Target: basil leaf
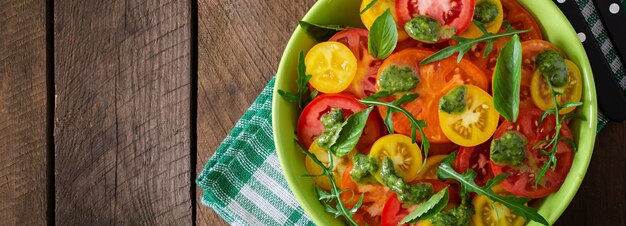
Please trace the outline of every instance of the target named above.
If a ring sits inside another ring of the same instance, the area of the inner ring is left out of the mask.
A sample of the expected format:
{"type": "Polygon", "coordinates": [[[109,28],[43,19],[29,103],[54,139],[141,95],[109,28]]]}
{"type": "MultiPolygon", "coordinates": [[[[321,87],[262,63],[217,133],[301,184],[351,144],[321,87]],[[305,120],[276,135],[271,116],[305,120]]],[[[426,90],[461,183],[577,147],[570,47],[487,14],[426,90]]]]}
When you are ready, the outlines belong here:
{"type": "Polygon", "coordinates": [[[362,133],[365,126],[367,120],[370,114],[374,107],[370,107],[362,111],[357,112],[348,117],[344,123],[341,130],[340,130],[338,138],[335,143],[330,146],[330,150],[335,156],[340,157],[344,156],[354,149],[362,133]]]}
{"type": "Polygon", "coordinates": [[[520,92],[521,76],[522,52],[521,44],[518,35],[514,35],[511,40],[506,43],[501,52],[497,60],[494,72],[493,83],[493,99],[495,108],[507,121],[516,122],[519,112],[520,92]]]}
{"type": "Polygon", "coordinates": [[[335,34],[340,31],[348,29],[348,27],[339,25],[321,25],[308,22],[304,21],[300,21],[298,22],[301,28],[309,35],[315,39],[319,42],[327,41],[329,39],[335,34]]]}
{"type": "Polygon", "coordinates": [[[509,196],[501,196],[494,192],[490,187],[493,186],[499,181],[503,180],[504,176],[497,177],[485,183],[489,186],[482,187],[478,186],[474,181],[477,175],[472,169],[468,169],[466,173],[461,174],[455,171],[453,167],[449,164],[456,158],[456,152],[443,159],[437,170],[437,173],[440,179],[453,179],[459,182],[462,188],[461,193],[466,194],[470,192],[474,192],[480,195],[484,195],[494,202],[498,202],[507,207],[519,216],[523,217],[527,220],[535,221],[544,225],[549,225],[545,218],[538,213],[537,210],[525,205],[530,199],[521,197],[509,196]]]}
{"type": "Polygon", "coordinates": [[[401,220],[399,224],[403,225],[404,224],[413,224],[418,222],[418,221],[427,219],[433,216],[438,213],[447,205],[449,198],[448,188],[446,187],[440,191],[429,198],[429,199],[422,203],[414,210],[401,220]]]}
{"type": "Polygon", "coordinates": [[[371,2],[367,4],[367,5],[364,9],[360,11],[360,14],[363,14],[364,13],[376,4],[378,0],[372,0],[371,2]]]}
{"type": "Polygon", "coordinates": [[[368,49],[371,55],[379,59],[385,59],[392,53],[396,46],[398,39],[398,33],[395,22],[391,13],[389,9],[388,9],[375,20],[370,28],[368,40],[368,49]]]}

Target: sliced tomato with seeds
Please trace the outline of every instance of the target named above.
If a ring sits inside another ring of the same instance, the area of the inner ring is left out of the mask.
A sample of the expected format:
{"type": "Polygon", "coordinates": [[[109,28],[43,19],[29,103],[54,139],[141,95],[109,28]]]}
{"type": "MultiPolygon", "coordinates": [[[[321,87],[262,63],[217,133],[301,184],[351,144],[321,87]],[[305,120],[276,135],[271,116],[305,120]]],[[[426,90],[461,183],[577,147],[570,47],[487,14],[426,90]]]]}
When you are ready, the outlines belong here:
{"type": "MultiPolygon", "coordinates": [[[[419,72],[419,84],[410,92],[415,93],[419,93],[419,97],[413,101],[402,106],[417,119],[426,121],[430,125],[424,128],[425,135],[431,143],[446,143],[450,142],[439,126],[439,119],[438,115],[439,103],[440,98],[452,89],[459,85],[470,84],[477,86],[484,90],[488,90],[489,81],[481,69],[469,61],[464,59],[457,65],[456,55],[442,60],[424,65],[419,65],[420,61],[434,53],[417,48],[410,48],[391,55],[382,64],[377,77],[377,81],[381,78],[381,73],[386,67],[393,66],[407,66],[412,67],[419,72]]],[[[411,136],[411,124],[406,116],[394,111],[392,119],[395,132],[411,136]]],[[[386,107],[379,107],[377,108],[383,119],[386,115],[386,107]]],[[[381,91],[381,87],[377,84],[377,91],[381,91]]],[[[384,100],[389,101],[396,97],[391,97],[384,100]]],[[[417,136],[418,140],[422,140],[420,136],[417,136]]]]}
{"type": "MultiPolygon", "coordinates": [[[[296,132],[297,132],[298,140],[304,147],[309,148],[313,142],[324,130],[324,128],[320,120],[322,116],[330,111],[334,108],[341,108],[345,119],[354,113],[367,109],[367,107],[359,102],[356,98],[349,95],[339,94],[326,94],[319,96],[309,103],[303,110],[298,121],[296,132]]],[[[369,149],[374,142],[382,135],[382,128],[380,119],[377,114],[370,114],[362,135],[357,145],[357,150],[364,153],[369,153],[369,149]]]]}
{"type": "Polygon", "coordinates": [[[400,26],[403,27],[409,21],[417,16],[427,16],[438,20],[442,25],[446,25],[454,27],[457,35],[465,31],[471,22],[474,14],[474,0],[396,0],[396,10],[400,26]]]}
{"type": "Polygon", "coordinates": [[[352,218],[360,225],[380,225],[381,217],[385,203],[394,193],[382,184],[358,184],[351,179],[350,172],[354,165],[349,165],[344,172],[338,187],[346,191],[340,195],[340,198],[347,208],[352,208],[358,201],[362,194],[363,196],[362,205],[352,218]]]}
{"type": "Polygon", "coordinates": [[[471,147],[460,147],[460,148],[454,163],[455,170],[460,173],[465,173],[469,169],[471,169],[477,173],[477,176],[474,181],[480,186],[484,186],[486,182],[494,177],[493,173],[491,169],[490,160],[490,150],[491,140],[477,146],[471,147]]]}
{"type": "MultiPolygon", "coordinates": [[[[526,158],[520,166],[499,165],[492,161],[490,163],[494,175],[498,175],[509,172],[509,176],[500,184],[510,193],[517,196],[532,198],[539,198],[544,197],[558,190],[563,183],[572,164],[574,153],[568,143],[561,141],[557,143],[557,152],[556,157],[557,161],[555,169],[550,168],[535,188],[535,179],[540,169],[547,160],[547,155],[539,153],[538,149],[542,148],[551,151],[551,147],[542,147],[534,148],[534,146],[542,140],[551,139],[554,135],[555,119],[553,115],[548,116],[539,126],[538,121],[543,111],[534,108],[532,109],[520,109],[520,113],[517,122],[505,122],[499,127],[494,136],[494,140],[500,137],[507,131],[519,131],[528,141],[526,148],[526,158]]],[[[560,131],[560,136],[566,138],[573,139],[570,131],[566,124],[563,124],[560,131]]]]}
{"type": "MultiPolygon", "coordinates": [[[[532,15],[521,5],[515,0],[500,0],[503,7],[504,15],[504,20],[510,23],[513,28],[517,30],[530,30],[529,32],[523,33],[519,35],[521,41],[536,39],[542,39],[542,32],[539,26],[532,15]]],[[[504,31],[508,28],[506,26],[502,26],[500,31],[504,31]]]]}
{"type": "Polygon", "coordinates": [[[340,32],[339,32],[330,38],[329,41],[334,41],[339,42],[347,46],[353,53],[357,60],[357,71],[349,87],[345,90],[359,98],[363,98],[375,93],[376,74],[378,73],[378,69],[382,63],[382,61],[373,57],[368,51],[368,30],[357,28],[351,28],[340,32]]]}

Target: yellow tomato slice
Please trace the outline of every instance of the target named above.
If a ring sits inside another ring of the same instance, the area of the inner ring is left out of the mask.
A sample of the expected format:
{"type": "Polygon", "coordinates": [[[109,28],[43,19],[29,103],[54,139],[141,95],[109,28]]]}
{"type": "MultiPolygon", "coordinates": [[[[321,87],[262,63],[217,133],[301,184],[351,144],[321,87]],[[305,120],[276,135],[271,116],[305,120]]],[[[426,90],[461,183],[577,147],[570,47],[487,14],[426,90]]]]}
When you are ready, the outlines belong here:
{"type": "MultiPolygon", "coordinates": [[[[561,104],[568,102],[579,102],[582,96],[582,84],[581,73],[576,64],[569,60],[565,60],[568,71],[568,83],[562,87],[554,87],[555,91],[563,93],[564,95],[557,96],[557,101],[561,104]]],[[[533,101],[540,109],[545,110],[550,108],[554,108],[554,102],[550,91],[548,85],[539,70],[536,70],[531,81],[531,96],[533,101]]],[[[576,107],[570,107],[558,111],[562,114],[566,114],[574,110],[576,107]]]]}
{"type": "Polygon", "coordinates": [[[505,206],[500,203],[496,202],[491,202],[485,195],[479,195],[474,198],[472,202],[475,209],[475,213],[472,218],[472,225],[477,226],[521,226],[525,224],[524,218],[518,216],[513,212],[505,206]]]}
{"type": "MultiPolygon", "coordinates": [[[[333,176],[336,181],[341,181],[343,175],[346,169],[350,164],[352,154],[340,158],[333,155],[333,176]]],[[[329,162],[329,157],[328,153],[326,149],[319,146],[315,140],[310,146],[309,151],[313,154],[328,168],[329,162]]],[[[316,164],[311,157],[307,156],[305,160],[305,166],[309,174],[314,175],[320,175],[324,170],[316,164]]],[[[322,188],[327,190],[331,190],[331,185],[329,179],[325,176],[320,176],[318,177],[313,177],[315,182],[322,188]]],[[[350,152],[354,153],[354,151],[350,152]]]]}
{"type": "MultiPolygon", "coordinates": [[[[410,182],[416,179],[418,171],[422,163],[422,157],[420,148],[416,143],[412,143],[411,138],[407,136],[399,134],[391,134],[378,139],[373,145],[369,154],[369,155],[380,163],[384,157],[389,157],[394,163],[395,172],[402,177],[405,182],[410,182]]],[[[378,173],[375,173],[375,177],[379,182],[383,182],[378,173]]]]}
{"type": "Polygon", "coordinates": [[[357,69],[357,59],[348,47],[341,43],[332,41],[320,43],[311,48],[305,57],[306,73],[312,75],[312,76],[309,82],[314,88],[323,93],[338,93],[346,89],[350,84],[355,76],[357,69]]]}
{"type": "Polygon", "coordinates": [[[454,143],[467,147],[476,146],[487,141],[494,133],[498,125],[499,117],[499,113],[494,109],[492,96],[477,86],[469,85],[462,85],[466,88],[464,97],[466,101],[466,105],[463,111],[459,113],[450,113],[440,110],[438,111],[440,127],[445,135],[454,143]]]}
{"type": "MultiPolygon", "coordinates": [[[[483,2],[489,2],[497,6],[498,10],[498,14],[496,18],[492,22],[485,24],[486,29],[491,33],[498,33],[503,22],[503,16],[504,16],[502,4],[501,4],[500,0],[475,0],[475,6],[483,2]]],[[[470,23],[469,27],[459,36],[469,38],[477,38],[483,35],[483,33],[474,23],[470,23]]]]}
{"type": "Polygon", "coordinates": [[[423,171],[419,172],[416,179],[438,179],[438,177],[436,171],[439,166],[440,165],[442,160],[448,156],[449,155],[435,155],[427,158],[426,164],[422,170],[423,171]]]}
{"type": "MultiPolygon", "coordinates": [[[[398,22],[395,5],[395,0],[377,0],[377,2],[370,8],[362,14],[360,15],[362,22],[366,27],[369,30],[376,18],[384,13],[388,9],[389,9],[396,23],[397,28],[398,32],[398,41],[406,40],[409,36],[405,31],[403,27],[400,27],[398,22]]],[[[363,0],[359,10],[361,11],[366,8],[373,0],[363,0]]]]}

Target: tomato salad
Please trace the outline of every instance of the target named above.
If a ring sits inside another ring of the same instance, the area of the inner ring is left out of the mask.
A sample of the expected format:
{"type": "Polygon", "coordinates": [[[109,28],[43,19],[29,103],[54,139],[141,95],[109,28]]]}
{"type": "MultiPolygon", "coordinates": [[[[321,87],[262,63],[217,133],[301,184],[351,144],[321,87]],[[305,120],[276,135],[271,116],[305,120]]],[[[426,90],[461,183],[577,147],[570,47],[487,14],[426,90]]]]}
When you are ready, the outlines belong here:
{"type": "Polygon", "coordinates": [[[360,10],[362,22],[367,29],[309,24],[317,29],[304,29],[308,32],[333,32],[332,37],[320,41],[305,54],[301,52],[298,67],[298,92],[278,91],[286,100],[300,103],[302,111],[297,124],[297,139],[306,154],[305,166],[317,185],[318,196],[327,211],[353,225],[522,225],[530,221],[549,224],[528,202],[558,191],[569,171],[576,149],[568,124],[572,120],[585,120],[572,112],[581,104],[582,83],[580,70],[559,48],[544,40],[539,26],[530,13],[514,0],[363,0],[360,10]]]}

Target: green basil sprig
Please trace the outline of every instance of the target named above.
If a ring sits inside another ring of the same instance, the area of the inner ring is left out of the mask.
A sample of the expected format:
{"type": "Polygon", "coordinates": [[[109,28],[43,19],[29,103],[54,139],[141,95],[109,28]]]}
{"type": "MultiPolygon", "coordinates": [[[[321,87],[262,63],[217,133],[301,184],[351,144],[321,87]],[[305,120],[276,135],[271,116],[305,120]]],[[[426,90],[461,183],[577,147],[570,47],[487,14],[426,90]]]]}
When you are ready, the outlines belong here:
{"type": "Polygon", "coordinates": [[[507,42],[498,56],[494,72],[493,83],[493,99],[495,108],[507,121],[514,122],[516,121],[519,113],[520,91],[521,78],[522,50],[521,43],[518,35],[514,35],[511,40],[507,42]]]}
{"type": "Polygon", "coordinates": [[[368,49],[371,55],[376,58],[381,59],[385,59],[392,53],[396,46],[398,39],[398,33],[395,22],[391,13],[388,8],[383,14],[377,17],[370,28],[368,40],[368,49]]]}
{"type": "Polygon", "coordinates": [[[338,25],[321,25],[308,22],[304,21],[300,21],[298,22],[301,28],[309,35],[315,39],[319,42],[327,41],[329,39],[335,34],[340,31],[348,29],[349,27],[338,25]]]}
{"type": "Polygon", "coordinates": [[[330,151],[336,155],[337,157],[341,157],[346,155],[355,148],[366,124],[368,118],[370,114],[374,107],[370,107],[362,111],[357,112],[349,116],[343,124],[339,132],[336,141],[330,145],[330,151]]]}
{"type": "Polygon", "coordinates": [[[437,172],[440,179],[453,179],[457,181],[461,184],[461,192],[465,194],[469,192],[474,192],[480,195],[484,195],[492,201],[500,203],[507,207],[519,216],[523,217],[527,220],[531,220],[545,225],[549,225],[545,218],[538,213],[536,209],[524,205],[531,199],[527,198],[512,196],[502,196],[496,193],[492,190],[493,186],[497,185],[508,177],[508,173],[498,175],[489,181],[482,187],[478,186],[474,181],[477,175],[472,169],[468,169],[466,173],[461,174],[455,171],[453,167],[449,164],[456,159],[456,153],[452,153],[442,161],[440,166],[438,167],[437,172]]]}

